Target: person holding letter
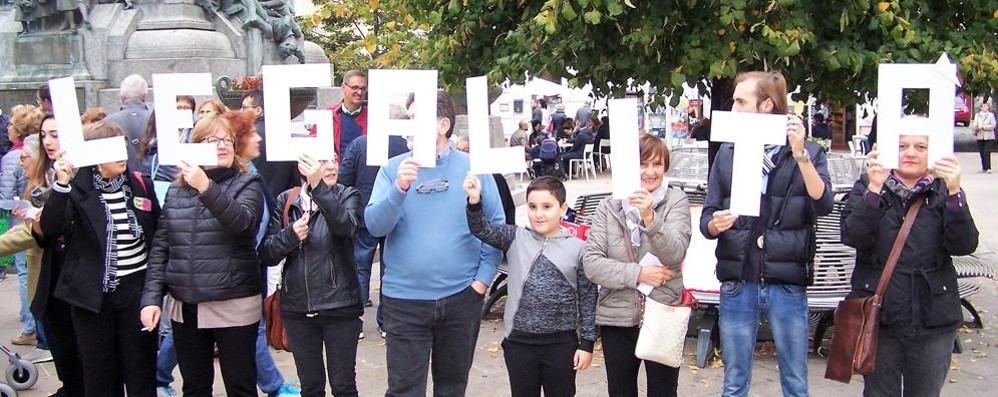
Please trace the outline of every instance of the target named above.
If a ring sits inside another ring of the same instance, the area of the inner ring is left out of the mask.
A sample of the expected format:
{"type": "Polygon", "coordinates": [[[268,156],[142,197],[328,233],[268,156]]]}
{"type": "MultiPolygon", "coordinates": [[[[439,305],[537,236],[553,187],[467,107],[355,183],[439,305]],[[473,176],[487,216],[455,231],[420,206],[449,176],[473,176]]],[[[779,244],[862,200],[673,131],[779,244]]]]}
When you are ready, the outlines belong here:
{"type": "MultiPolygon", "coordinates": [[[[384,330],[387,334],[388,396],[426,396],[426,375],[432,356],[433,392],[435,396],[461,396],[465,394],[478,336],[484,294],[496,273],[502,252],[479,241],[469,231],[465,212],[466,196],[460,186],[470,168],[469,155],[450,148],[449,142],[455,119],[454,105],[449,94],[437,91],[436,163],[434,168],[421,168],[419,162],[409,153],[394,157],[379,171],[364,218],[367,227],[373,237],[386,236],[384,256],[385,270],[382,283],[384,330]]],[[[505,218],[493,177],[480,176],[485,217],[492,223],[503,223],[505,218]]]]}
{"type": "MultiPolygon", "coordinates": [[[[122,388],[131,396],[154,396],[157,334],[141,331],[142,325],[138,320],[140,307],[139,301],[145,281],[150,246],[157,229],[160,207],[153,189],[152,179],[127,169],[125,160],[76,169],[68,160],[60,156],[55,163],[56,180],[39,221],[40,227],[47,238],[54,239],[62,237],[66,240],[66,256],[54,292],[55,297],[69,304],[79,349],[85,393],[91,396],[121,396],[122,388]]],[[[85,138],[96,139],[124,136],[124,131],[112,122],[98,122],[87,126],[84,131],[85,138]]]]}
{"type": "Polygon", "coordinates": [[[216,344],[226,396],[256,396],[257,375],[255,353],[258,326],[262,313],[262,284],[256,238],[262,218],[265,187],[259,174],[242,172],[236,157],[235,136],[229,124],[222,116],[211,115],[203,118],[195,125],[191,139],[192,143],[209,143],[216,146],[217,166],[203,168],[184,162],[180,163],[181,176],[170,188],[149,258],[149,268],[142,297],[141,323],[151,332],[156,331],[162,311],[171,318],[177,356],[183,380],[183,396],[211,396],[215,370],[212,358],[216,344]],[[160,308],[167,292],[172,298],[164,309],[160,308]]]}
{"type": "Polygon", "coordinates": [[[641,186],[626,200],[609,199],[601,202],[593,217],[592,227],[588,232],[584,263],[586,275],[595,283],[600,285],[599,302],[596,313],[596,322],[600,327],[606,364],[608,387],[607,394],[614,397],[638,395],[637,378],[642,361],[647,375],[648,396],[677,396],[679,369],[636,357],[635,352],[642,316],[643,299],[652,299],[666,305],[679,304],[682,298],[683,282],[681,266],[691,239],[691,224],[688,198],[682,190],[669,187],[664,181],[664,176],[669,167],[669,151],[664,141],[652,135],[642,134],[639,142],[641,186]],[[640,266],[649,255],[653,256],[656,266],[640,266]],[[638,290],[639,285],[648,285],[651,292],[646,296],[638,290]]]}
{"type": "Polygon", "coordinates": [[[945,156],[935,164],[933,175],[928,168],[928,136],[901,135],[900,140],[899,168],[894,170],[883,169],[876,145],[869,154],[867,173],[854,185],[842,215],[842,243],[857,249],[856,266],[851,280],[852,290],[849,298],[873,296],[909,206],[918,199],[923,201],[883,297],[874,373],[864,376],[864,397],[901,396],[911,396],[939,396],[945,383],[956,335],[963,322],[957,278],[951,256],[972,254],[978,245],[979,235],[961,186],[962,169],[956,156],[945,156]]]}
{"type": "MultiPolygon", "coordinates": [[[[814,227],[817,217],[831,213],[833,200],[825,155],[819,145],[805,140],[806,131],[800,119],[792,115],[787,115],[787,145],[766,145],[761,174],[760,217],[739,217],[730,213],[732,177],[735,146],[730,143],[722,143],[710,172],[708,191],[700,221],[700,231],[707,239],[718,239],[716,276],[722,282],[720,290],[719,325],[723,361],[725,365],[723,396],[747,396],[749,391],[757,329],[761,316],[766,316],[772,328],[778,357],[782,391],[785,396],[808,396],[807,372],[808,312],[805,288],[811,282],[815,240],[814,227]]],[[[735,82],[732,112],[787,114],[786,81],[780,72],[755,72],[739,73],[735,82]]]]}

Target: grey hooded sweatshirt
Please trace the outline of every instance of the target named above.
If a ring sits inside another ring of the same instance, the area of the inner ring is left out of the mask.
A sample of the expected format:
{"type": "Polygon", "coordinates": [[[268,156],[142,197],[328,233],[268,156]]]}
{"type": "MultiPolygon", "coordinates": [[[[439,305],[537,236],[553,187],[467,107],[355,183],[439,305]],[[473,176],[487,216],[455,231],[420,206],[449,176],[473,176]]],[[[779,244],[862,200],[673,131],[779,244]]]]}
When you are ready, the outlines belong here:
{"type": "Polygon", "coordinates": [[[548,238],[528,228],[489,222],[485,219],[481,203],[467,205],[467,218],[471,233],[485,243],[505,252],[509,263],[508,293],[504,316],[504,336],[513,341],[529,344],[544,344],[565,342],[567,337],[578,341],[579,349],[592,353],[597,334],[595,315],[598,293],[597,286],[588,280],[582,266],[583,242],[563,230],[559,236],[548,238]]]}

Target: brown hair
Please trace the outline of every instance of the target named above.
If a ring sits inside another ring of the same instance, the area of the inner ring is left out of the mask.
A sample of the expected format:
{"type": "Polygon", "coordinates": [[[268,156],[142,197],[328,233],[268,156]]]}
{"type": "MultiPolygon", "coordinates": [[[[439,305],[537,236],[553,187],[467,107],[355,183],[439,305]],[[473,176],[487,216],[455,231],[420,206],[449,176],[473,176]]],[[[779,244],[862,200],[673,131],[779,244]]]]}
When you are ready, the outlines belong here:
{"type": "MultiPolygon", "coordinates": [[[[255,115],[250,111],[236,110],[238,111],[228,111],[221,116],[228,122],[235,137],[236,147],[242,149],[246,147],[255,127],[255,115]]],[[[246,158],[236,149],[236,158],[242,167],[251,160],[246,158]]]]}
{"type": "Polygon", "coordinates": [[[53,114],[48,113],[43,115],[38,127],[40,132],[39,135],[39,156],[35,163],[35,167],[30,170],[26,170],[28,181],[25,191],[30,192],[39,187],[47,187],[49,183],[48,178],[48,173],[54,160],[48,157],[47,153],[44,152],[44,132],[42,132],[42,127],[47,120],[56,120],[53,114]]]}
{"type": "Polygon", "coordinates": [[[110,122],[96,122],[84,126],[83,130],[84,140],[92,140],[106,138],[111,138],[120,136],[124,136],[124,131],[116,123],[110,122]]]}
{"type": "Polygon", "coordinates": [[[787,95],[787,84],[783,75],[779,72],[772,71],[768,72],[758,71],[744,72],[737,75],[735,81],[736,86],[743,82],[753,80],[757,82],[756,86],[757,106],[767,99],[773,100],[774,105],[771,114],[785,114],[788,112],[787,95]]]}
{"type": "Polygon", "coordinates": [[[40,120],[44,117],[40,109],[32,105],[16,105],[11,110],[11,117],[9,123],[16,131],[18,141],[22,140],[27,136],[37,132],[40,124],[40,120]]]}
{"type": "Polygon", "coordinates": [[[665,171],[668,171],[670,166],[670,154],[667,146],[663,140],[653,135],[647,134],[641,134],[639,141],[640,162],[644,162],[654,159],[661,158],[664,164],[665,171]]]}
{"type": "Polygon", "coordinates": [[[450,126],[445,136],[449,139],[452,135],[454,130],[456,115],[453,100],[450,94],[441,90],[437,92],[437,119],[447,118],[450,122],[450,126]]]}
{"type": "Polygon", "coordinates": [[[137,155],[141,159],[145,161],[149,147],[153,144],[153,140],[157,137],[156,114],[154,109],[150,114],[145,131],[144,135],[140,142],[137,155]]]}
{"type": "Polygon", "coordinates": [[[96,107],[94,108],[90,108],[85,111],[81,117],[81,121],[83,125],[85,125],[97,122],[103,120],[108,114],[104,107],[96,107]]]}
{"type": "Polygon", "coordinates": [[[213,98],[204,101],[201,105],[197,107],[197,111],[199,114],[201,110],[206,107],[214,107],[219,114],[224,114],[227,110],[226,106],[220,100],[213,98]]]}
{"type": "Polygon", "coordinates": [[[565,186],[559,179],[549,176],[542,176],[532,181],[528,186],[526,190],[526,197],[529,197],[530,194],[535,191],[548,191],[555,197],[559,204],[565,204],[567,197],[567,192],[565,186]]]}

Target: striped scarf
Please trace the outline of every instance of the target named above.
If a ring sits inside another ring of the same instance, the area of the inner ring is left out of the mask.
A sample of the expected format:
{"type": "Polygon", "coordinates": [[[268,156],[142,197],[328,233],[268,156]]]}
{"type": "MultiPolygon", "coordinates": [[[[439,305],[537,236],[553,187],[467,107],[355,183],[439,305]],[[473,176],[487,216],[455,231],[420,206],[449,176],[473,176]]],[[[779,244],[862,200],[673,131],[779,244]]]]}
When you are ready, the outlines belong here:
{"type": "Polygon", "coordinates": [[[105,211],[106,221],[105,272],[103,282],[103,292],[113,292],[118,285],[117,272],[117,239],[115,226],[111,211],[104,198],[103,193],[115,193],[122,190],[125,198],[125,207],[127,212],[129,228],[133,236],[140,241],[143,237],[143,231],[136,218],[134,212],[128,205],[128,201],[132,199],[132,194],[129,186],[124,182],[128,181],[123,173],[109,179],[103,177],[95,171],[92,177],[93,187],[99,191],[98,197],[105,211]]]}

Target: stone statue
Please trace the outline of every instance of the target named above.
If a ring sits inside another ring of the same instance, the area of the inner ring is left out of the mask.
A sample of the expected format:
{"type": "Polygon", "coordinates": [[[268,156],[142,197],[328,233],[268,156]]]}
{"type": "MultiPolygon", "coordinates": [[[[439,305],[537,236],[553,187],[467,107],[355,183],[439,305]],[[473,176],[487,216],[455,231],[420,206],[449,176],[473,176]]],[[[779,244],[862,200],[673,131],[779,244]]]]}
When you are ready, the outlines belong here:
{"type": "Polygon", "coordinates": [[[294,13],[290,0],[198,0],[198,4],[210,12],[220,12],[226,15],[235,17],[240,20],[243,29],[258,29],[262,31],[264,36],[272,40],[277,45],[280,56],[284,59],[290,56],[295,56],[299,63],[304,63],[304,56],[299,46],[299,42],[304,38],[300,27],[293,17],[294,13]]]}
{"type": "Polygon", "coordinates": [[[12,0],[16,10],[15,19],[22,23],[22,34],[49,31],[73,31],[77,29],[77,16],[81,24],[92,30],[92,26],[88,19],[90,0],[12,0]]]}

